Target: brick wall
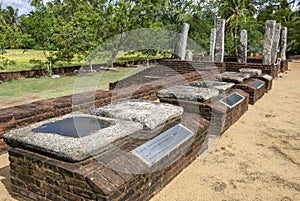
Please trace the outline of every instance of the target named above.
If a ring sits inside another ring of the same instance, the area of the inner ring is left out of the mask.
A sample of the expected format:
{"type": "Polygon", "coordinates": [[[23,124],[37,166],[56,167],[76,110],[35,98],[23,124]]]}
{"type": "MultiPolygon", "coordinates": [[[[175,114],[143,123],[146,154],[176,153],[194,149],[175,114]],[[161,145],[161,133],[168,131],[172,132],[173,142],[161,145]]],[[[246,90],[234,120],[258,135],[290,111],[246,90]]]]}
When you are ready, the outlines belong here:
{"type": "Polygon", "coordinates": [[[242,63],[229,62],[225,63],[226,72],[227,71],[239,72],[239,69],[244,68],[250,68],[263,70],[262,71],[263,74],[267,74],[273,77],[273,78],[277,78],[280,70],[280,65],[266,65],[260,64],[248,63],[244,64],[242,63]]]}
{"type": "MultiPolygon", "coordinates": [[[[23,78],[29,78],[41,76],[46,76],[47,74],[44,68],[40,70],[29,70],[10,72],[0,72],[0,80],[2,81],[13,80],[23,78]]],[[[53,68],[53,73],[56,74],[60,75],[73,74],[75,70],[80,70],[78,69],[85,68],[90,69],[90,66],[84,66],[80,65],[78,66],[63,67],[57,68],[53,68]]],[[[119,63],[114,63],[114,66],[123,67],[138,65],[146,65],[148,61],[142,60],[140,61],[131,61],[119,63]]],[[[98,68],[104,65],[105,64],[93,64],[93,68],[98,68]]],[[[162,59],[154,59],[156,60],[151,60],[148,62],[152,63],[156,63],[160,61],[162,59]]]]}
{"type": "MultiPolygon", "coordinates": [[[[151,167],[146,167],[142,161],[133,155],[115,154],[114,150],[109,150],[99,156],[77,163],[68,163],[29,151],[16,148],[9,150],[9,156],[11,169],[13,197],[23,201],[32,200],[93,200],[108,201],[112,200],[141,201],[148,200],[157,193],[172,180],[193,161],[197,158],[199,152],[206,135],[208,127],[208,122],[196,115],[184,113],[181,123],[196,134],[196,135],[175,149],[151,167]]],[[[129,144],[124,143],[117,148],[130,152],[133,148],[152,139],[137,139],[129,144]]],[[[163,130],[167,129],[177,122],[171,122],[163,130]]]]}

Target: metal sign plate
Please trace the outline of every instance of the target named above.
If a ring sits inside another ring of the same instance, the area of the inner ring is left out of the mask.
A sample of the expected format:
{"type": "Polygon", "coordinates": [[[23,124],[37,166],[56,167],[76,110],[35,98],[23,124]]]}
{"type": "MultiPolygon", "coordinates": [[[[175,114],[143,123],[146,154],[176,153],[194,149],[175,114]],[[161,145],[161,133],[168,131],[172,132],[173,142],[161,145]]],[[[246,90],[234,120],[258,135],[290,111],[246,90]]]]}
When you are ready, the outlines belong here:
{"type": "Polygon", "coordinates": [[[249,82],[249,86],[250,85],[258,89],[262,87],[264,84],[264,82],[260,81],[256,80],[258,81],[253,81],[249,82]]]}
{"type": "Polygon", "coordinates": [[[227,106],[227,107],[232,108],[236,105],[243,101],[245,97],[235,92],[236,93],[233,93],[226,97],[220,100],[220,102],[227,106]]]}
{"type": "Polygon", "coordinates": [[[153,139],[142,145],[131,151],[133,154],[139,158],[149,166],[151,166],[160,160],[168,154],[174,150],[189,139],[194,136],[194,133],[185,127],[183,125],[179,124],[166,131],[153,139]]]}

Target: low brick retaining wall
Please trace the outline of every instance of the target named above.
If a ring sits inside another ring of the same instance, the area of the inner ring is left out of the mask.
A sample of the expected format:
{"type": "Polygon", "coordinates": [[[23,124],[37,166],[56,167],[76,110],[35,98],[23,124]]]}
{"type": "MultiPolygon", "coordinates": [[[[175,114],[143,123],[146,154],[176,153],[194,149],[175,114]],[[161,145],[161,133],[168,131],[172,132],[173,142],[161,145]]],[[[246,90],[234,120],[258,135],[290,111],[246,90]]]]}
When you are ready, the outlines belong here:
{"type": "Polygon", "coordinates": [[[124,100],[133,99],[156,100],[156,93],[164,87],[167,87],[179,84],[206,79],[211,76],[205,72],[192,72],[186,74],[169,77],[169,79],[158,80],[151,82],[131,85],[127,87],[116,89],[112,91],[98,91],[95,93],[83,93],[77,96],[76,102],[72,102],[72,95],[58,98],[38,101],[28,104],[2,109],[0,111],[0,151],[8,148],[1,138],[4,133],[10,130],[19,128],[47,119],[60,116],[72,112],[72,110],[79,110],[84,111],[92,106],[99,107],[110,103],[124,100]]]}
{"type": "MultiPolygon", "coordinates": [[[[6,72],[0,72],[0,79],[1,81],[14,80],[22,78],[29,78],[42,76],[46,76],[47,74],[45,69],[42,69],[38,70],[26,70],[22,71],[6,72]]],[[[52,69],[53,73],[59,75],[64,75],[73,74],[75,70],[80,70],[78,69],[85,68],[90,69],[90,66],[86,65],[85,66],[81,65],[76,66],[64,67],[54,68],[52,69]]],[[[133,66],[138,65],[146,65],[148,61],[144,60],[140,60],[142,61],[131,61],[119,63],[114,63],[114,66],[123,67],[133,66]]],[[[102,64],[93,64],[93,68],[95,69],[106,65],[102,64]]],[[[155,60],[150,60],[149,63],[157,63],[161,61],[161,59],[153,59],[155,60]]]]}
{"type": "Polygon", "coordinates": [[[261,64],[247,63],[246,64],[242,63],[228,62],[226,64],[225,62],[225,67],[226,71],[239,72],[240,69],[243,68],[249,68],[262,70],[263,75],[264,74],[267,74],[273,77],[273,78],[277,78],[279,74],[280,70],[280,66],[279,64],[273,65],[265,65],[261,64]]]}
{"type": "MultiPolygon", "coordinates": [[[[23,201],[40,200],[53,200],[57,201],[64,200],[94,200],[109,201],[113,200],[140,201],[148,200],[157,193],[180,173],[184,169],[196,159],[201,148],[203,142],[207,133],[208,125],[207,121],[194,114],[185,113],[182,118],[181,124],[194,132],[194,136],[184,143],[176,148],[166,156],[149,168],[155,171],[143,172],[136,174],[134,173],[144,169],[145,163],[133,155],[118,154],[113,150],[109,150],[102,154],[78,163],[69,163],[54,159],[31,151],[16,148],[9,150],[9,156],[13,188],[12,196],[23,201]],[[169,165],[161,165],[163,160],[169,165]]],[[[128,151],[152,139],[141,140],[137,139],[129,143],[124,143],[117,148],[128,151]]],[[[168,124],[164,129],[165,130],[174,125],[178,121],[168,124]]]]}

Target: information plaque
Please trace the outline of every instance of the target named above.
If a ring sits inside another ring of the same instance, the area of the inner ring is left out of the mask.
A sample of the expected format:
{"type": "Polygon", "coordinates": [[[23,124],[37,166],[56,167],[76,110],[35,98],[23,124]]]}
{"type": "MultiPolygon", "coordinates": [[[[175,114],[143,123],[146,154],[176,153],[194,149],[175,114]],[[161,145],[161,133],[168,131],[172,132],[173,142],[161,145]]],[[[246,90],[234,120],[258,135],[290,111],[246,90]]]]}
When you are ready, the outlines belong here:
{"type": "Polygon", "coordinates": [[[144,144],[131,151],[132,153],[144,162],[149,166],[151,166],[160,160],[168,154],[177,148],[185,142],[192,137],[193,137],[194,133],[187,128],[180,124],[178,124],[170,129],[144,144]]]}
{"type": "Polygon", "coordinates": [[[241,95],[235,92],[236,93],[233,93],[226,97],[220,100],[220,102],[227,106],[227,107],[232,108],[236,105],[243,101],[244,100],[244,96],[241,95]]]}
{"type": "Polygon", "coordinates": [[[258,81],[253,81],[249,82],[249,86],[250,85],[258,89],[262,87],[264,84],[264,82],[260,81],[256,80],[258,81]]]}

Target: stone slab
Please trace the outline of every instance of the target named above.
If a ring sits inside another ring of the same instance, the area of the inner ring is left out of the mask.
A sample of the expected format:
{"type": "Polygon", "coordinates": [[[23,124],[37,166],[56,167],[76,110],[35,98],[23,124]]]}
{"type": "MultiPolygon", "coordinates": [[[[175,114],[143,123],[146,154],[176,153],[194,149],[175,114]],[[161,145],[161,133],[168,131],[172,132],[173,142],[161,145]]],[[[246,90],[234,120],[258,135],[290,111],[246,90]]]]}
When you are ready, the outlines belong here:
{"type": "Polygon", "coordinates": [[[273,77],[267,74],[263,75],[262,77],[270,81],[273,80],[273,77]]]}
{"type": "Polygon", "coordinates": [[[180,117],[183,113],[183,108],[164,103],[160,103],[148,101],[140,100],[130,100],[111,104],[95,109],[94,114],[105,117],[112,118],[116,118],[133,121],[139,122],[143,125],[145,129],[154,129],[164,124],[168,121],[180,117]]]}
{"type": "Polygon", "coordinates": [[[218,74],[216,77],[216,78],[221,81],[229,81],[236,82],[240,83],[250,78],[251,76],[251,74],[247,73],[231,72],[225,72],[221,74],[218,74]]]}
{"type": "Polygon", "coordinates": [[[69,114],[62,117],[52,119],[44,121],[19,129],[4,134],[4,139],[6,143],[12,147],[18,147],[27,149],[31,149],[49,154],[59,159],[72,162],[81,161],[90,157],[98,154],[106,150],[109,145],[114,141],[134,133],[143,129],[142,124],[135,122],[127,121],[116,119],[112,119],[77,113],[69,114]],[[43,133],[32,131],[35,129],[42,126],[68,118],[72,118],[73,117],[91,117],[111,122],[111,126],[93,132],[89,135],[77,138],[73,137],[65,136],[53,133],[43,133]]]}
{"type": "Polygon", "coordinates": [[[157,95],[159,99],[160,98],[174,98],[183,100],[196,101],[206,101],[210,99],[219,95],[219,91],[217,89],[209,88],[202,88],[190,86],[182,85],[180,86],[178,86],[172,87],[158,91],[157,95]]]}
{"type": "Polygon", "coordinates": [[[249,68],[241,68],[239,71],[242,73],[248,73],[252,75],[250,76],[260,76],[262,74],[262,70],[249,68]]]}
{"type": "Polygon", "coordinates": [[[228,82],[212,81],[198,81],[200,82],[196,82],[188,83],[187,85],[195,87],[204,88],[213,88],[219,90],[219,92],[223,92],[228,90],[232,88],[235,84],[233,83],[228,82]]]}

